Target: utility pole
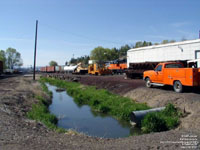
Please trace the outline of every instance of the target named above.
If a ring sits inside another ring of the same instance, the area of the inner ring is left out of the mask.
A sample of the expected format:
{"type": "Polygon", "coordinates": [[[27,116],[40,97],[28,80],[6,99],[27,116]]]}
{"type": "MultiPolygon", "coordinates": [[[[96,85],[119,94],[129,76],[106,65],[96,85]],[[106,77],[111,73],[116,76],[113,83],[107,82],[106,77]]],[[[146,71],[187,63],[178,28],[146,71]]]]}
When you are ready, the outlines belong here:
{"type": "Polygon", "coordinates": [[[34,63],[33,76],[33,80],[35,80],[35,76],[36,62],[36,56],[37,42],[37,34],[38,24],[38,20],[36,20],[36,25],[35,38],[35,42],[34,55],[34,63]]]}
{"type": "Polygon", "coordinates": [[[200,29],[199,31],[199,40],[200,38],[200,29]]]}

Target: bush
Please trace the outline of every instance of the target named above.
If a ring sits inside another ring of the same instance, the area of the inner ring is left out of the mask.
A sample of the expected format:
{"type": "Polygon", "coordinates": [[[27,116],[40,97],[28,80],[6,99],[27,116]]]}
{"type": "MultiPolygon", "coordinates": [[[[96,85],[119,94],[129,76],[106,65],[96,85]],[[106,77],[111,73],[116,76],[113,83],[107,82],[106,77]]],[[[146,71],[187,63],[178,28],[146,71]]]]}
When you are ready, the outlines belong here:
{"type": "Polygon", "coordinates": [[[39,96],[40,100],[39,98],[39,103],[37,104],[33,104],[32,109],[32,110],[27,113],[27,116],[31,119],[35,120],[40,121],[46,125],[48,126],[46,127],[52,128],[50,129],[56,128],[57,121],[58,121],[55,115],[50,114],[47,106],[45,100],[40,97],[39,96]]]}
{"type": "Polygon", "coordinates": [[[169,130],[174,128],[178,126],[179,122],[179,113],[177,109],[172,104],[168,104],[164,110],[160,112],[153,112],[146,115],[142,121],[141,125],[142,127],[142,131],[146,133],[155,132],[157,132],[169,130]]]}

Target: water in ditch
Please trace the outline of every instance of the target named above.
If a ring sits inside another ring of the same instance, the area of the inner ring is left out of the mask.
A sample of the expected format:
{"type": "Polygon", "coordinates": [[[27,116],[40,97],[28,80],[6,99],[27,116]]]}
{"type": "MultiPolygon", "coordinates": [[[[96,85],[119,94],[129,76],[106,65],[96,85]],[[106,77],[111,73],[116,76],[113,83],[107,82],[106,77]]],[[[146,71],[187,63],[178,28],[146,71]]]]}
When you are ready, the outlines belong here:
{"type": "Polygon", "coordinates": [[[78,131],[76,132],[81,132],[90,136],[102,137],[107,138],[113,138],[128,137],[128,136],[141,133],[140,129],[132,127],[129,122],[121,121],[115,119],[105,114],[99,113],[92,111],[90,107],[87,105],[80,106],[75,103],[72,97],[69,96],[66,91],[58,92],[56,91],[57,87],[47,84],[48,88],[53,94],[52,103],[49,107],[50,112],[55,115],[56,115],[59,120],[57,125],[60,127],[67,129],[72,129],[78,131]]]}

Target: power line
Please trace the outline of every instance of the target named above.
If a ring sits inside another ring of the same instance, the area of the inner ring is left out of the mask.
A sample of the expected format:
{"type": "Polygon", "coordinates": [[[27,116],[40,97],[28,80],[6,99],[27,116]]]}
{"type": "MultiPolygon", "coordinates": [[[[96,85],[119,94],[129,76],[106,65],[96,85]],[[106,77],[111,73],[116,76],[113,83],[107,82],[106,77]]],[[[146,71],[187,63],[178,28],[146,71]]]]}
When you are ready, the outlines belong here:
{"type": "Polygon", "coordinates": [[[59,28],[59,29],[48,25],[43,23],[39,23],[42,24],[39,26],[43,25],[43,26],[53,30],[61,33],[64,34],[64,33],[72,35],[72,36],[84,39],[91,40],[89,41],[93,40],[92,41],[100,42],[98,41],[109,43],[122,45],[125,43],[123,42],[119,43],[119,42],[107,40],[99,39],[91,37],[87,37],[87,36],[71,32],[67,31],[65,31],[59,28]]]}

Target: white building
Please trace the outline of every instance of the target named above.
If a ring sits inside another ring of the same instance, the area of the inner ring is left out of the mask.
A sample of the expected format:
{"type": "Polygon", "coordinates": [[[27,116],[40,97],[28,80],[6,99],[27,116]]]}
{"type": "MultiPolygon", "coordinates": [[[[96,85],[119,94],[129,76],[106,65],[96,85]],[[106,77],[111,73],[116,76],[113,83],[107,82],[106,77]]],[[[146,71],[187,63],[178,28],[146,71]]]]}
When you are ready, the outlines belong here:
{"type": "MultiPolygon", "coordinates": [[[[145,47],[132,49],[128,50],[127,55],[127,64],[129,68],[129,63],[135,63],[154,62],[174,61],[180,61],[178,60],[185,61],[197,59],[200,59],[200,39],[195,39],[197,40],[190,40],[186,41],[178,42],[173,43],[156,45],[145,47]]],[[[198,61],[198,66],[200,66],[200,61],[198,61]]]]}

